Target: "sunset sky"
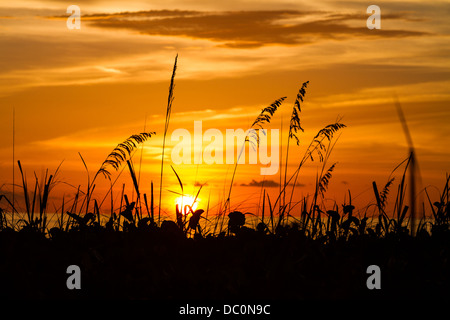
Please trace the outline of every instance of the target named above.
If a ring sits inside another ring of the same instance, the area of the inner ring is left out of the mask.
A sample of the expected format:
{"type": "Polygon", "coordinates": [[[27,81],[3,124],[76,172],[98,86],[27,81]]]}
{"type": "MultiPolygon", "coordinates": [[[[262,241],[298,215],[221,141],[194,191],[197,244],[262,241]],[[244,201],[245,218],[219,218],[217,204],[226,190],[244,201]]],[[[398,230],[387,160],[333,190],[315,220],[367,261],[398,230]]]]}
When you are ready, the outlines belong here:
{"type": "MultiPolygon", "coordinates": [[[[350,189],[354,201],[366,205],[373,201],[372,180],[383,186],[393,169],[408,156],[408,145],[395,107],[394,96],[400,101],[413,139],[423,187],[430,186],[430,195],[443,187],[450,160],[450,44],[450,1],[381,1],[376,3],[360,1],[293,1],[257,0],[207,1],[196,0],[136,1],[115,0],[103,1],[19,1],[0,2],[0,194],[11,195],[13,176],[13,109],[15,114],[14,158],[21,161],[30,184],[48,169],[51,174],[62,163],[52,196],[71,198],[79,184],[85,187],[88,178],[79,152],[85,160],[91,178],[114,147],[131,135],[145,131],[157,132],[133,157],[135,167],[139,172],[142,192],[149,193],[152,180],[159,193],[159,175],[167,98],[174,59],[178,53],[178,67],[175,80],[175,95],[168,133],[163,188],[167,212],[173,209],[175,193],[181,190],[170,165],[177,171],[188,193],[196,193],[202,184],[199,207],[206,207],[210,195],[211,207],[223,200],[231,178],[234,165],[176,165],[172,163],[170,134],[176,129],[183,128],[193,133],[195,121],[203,121],[203,129],[216,128],[225,134],[226,129],[248,129],[261,110],[280,97],[287,97],[267,128],[282,129],[282,154],[284,158],[289,121],[296,95],[303,82],[309,81],[300,117],[305,132],[300,135],[300,147],[291,141],[288,172],[293,172],[305,150],[318,130],[340,118],[347,127],[341,130],[327,167],[337,162],[327,193],[330,209],[334,200],[342,204],[350,189]],[[381,8],[381,29],[368,29],[366,8],[373,3],[381,8]],[[66,9],[71,3],[81,8],[81,29],[68,29],[66,9]]],[[[232,197],[232,205],[251,211],[259,200],[261,181],[265,180],[272,195],[277,193],[280,175],[264,176],[260,174],[260,164],[238,166],[232,197]]],[[[320,162],[307,162],[298,181],[297,197],[312,193],[320,162]]],[[[114,196],[119,195],[122,183],[126,183],[130,194],[132,183],[128,170],[124,170],[114,196]]],[[[100,176],[97,198],[102,200],[107,182],[100,176]]],[[[19,169],[15,165],[15,183],[21,185],[19,169]]]]}

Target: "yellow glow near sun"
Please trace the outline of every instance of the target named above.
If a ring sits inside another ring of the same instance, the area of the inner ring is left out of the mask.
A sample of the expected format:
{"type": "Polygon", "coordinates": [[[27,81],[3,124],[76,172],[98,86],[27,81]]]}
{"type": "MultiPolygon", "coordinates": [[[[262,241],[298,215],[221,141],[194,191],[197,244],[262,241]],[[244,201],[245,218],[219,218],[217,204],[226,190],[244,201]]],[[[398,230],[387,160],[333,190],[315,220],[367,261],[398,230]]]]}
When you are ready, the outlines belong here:
{"type": "Polygon", "coordinates": [[[178,205],[178,208],[185,214],[189,213],[191,211],[187,208],[184,207],[187,205],[191,206],[193,211],[194,211],[197,209],[198,203],[200,200],[199,198],[195,199],[195,197],[191,195],[184,195],[176,198],[176,205],[178,205]]]}

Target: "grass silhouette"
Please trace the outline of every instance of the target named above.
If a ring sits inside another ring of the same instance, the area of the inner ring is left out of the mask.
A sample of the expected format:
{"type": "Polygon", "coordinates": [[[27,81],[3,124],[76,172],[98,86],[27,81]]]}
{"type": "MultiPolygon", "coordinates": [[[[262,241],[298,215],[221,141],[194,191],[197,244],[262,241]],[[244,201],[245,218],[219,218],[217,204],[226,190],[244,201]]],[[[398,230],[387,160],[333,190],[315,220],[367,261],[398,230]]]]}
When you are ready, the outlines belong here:
{"type": "MultiPolygon", "coordinates": [[[[157,299],[218,299],[241,298],[261,299],[426,298],[449,299],[450,278],[449,257],[450,224],[449,175],[445,180],[439,199],[431,199],[426,189],[427,203],[422,203],[423,215],[416,227],[409,213],[410,208],[406,203],[407,173],[414,160],[413,152],[392,171],[403,168],[392,211],[387,213],[387,204],[396,183],[391,173],[380,192],[376,183],[372,183],[375,203],[372,215],[367,207],[363,215],[352,205],[351,191],[347,201],[330,209],[323,206],[323,200],[337,163],[328,164],[329,157],[337,141],[336,134],[346,126],[339,121],[326,126],[315,135],[293,173],[288,173],[289,140],[293,139],[300,146],[301,108],[309,81],[300,87],[291,115],[284,168],[279,168],[284,175],[278,196],[273,200],[261,186],[262,201],[256,213],[242,212],[231,207],[230,199],[237,168],[236,162],[226,200],[214,217],[209,214],[209,206],[194,210],[191,203],[175,208],[175,220],[161,220],[161,187],[159,195],[158,219],[156,220],[153,181],[149,196],[141,189],[133,164],[133,155],[137,148],[153,136],[154,132],[132,135],[113,149],[91,181],[84,159],[80,156],[88,175],[86,192],[78,188],[71,205],[63,199],[58,213],[51,209],[49,199],[59,168],[52,174],[46,173],[40,182],[35,173],[34,184],[29,184],[21,163],[17,162],[21,176],[25,210],[24,214],[5,194],[0,194],[0,273],[7,276],[1,288],[1,298],[56,298],[79,299],[90,298],[157,299]],[[135,194],[131,199],[121,190],[120,205],[107,214],[99,212],[101,205],[110,196],[117,180],[112,179],[111,168],[117,171],[128,169],[135,194]],[[309,161],[319,161],[322,165],[316,180],[314,194],[294,200],[294,190],[301,169],[309,161]],[[77,292],[65,289],[65,268],[72,264],[78,264],[83,271],[83,289],[77,292]],[[382,290],[369,290],[366,286],[366,267],[378,264],[382,271],[382,290]],[[101,201],[93,197],[96,179],[103,175],[110,183],[110,189],[101,201]],[[56,224],[49,225],[50,211],[57,215],[56,224]],[[254,227],[249,227],[249,220],[255,221],[254,227]],[[285,194],[291,184],[291,195],[285,194]]],[[[262,110],[254,122],[245,143],[257,145],[259,130],[270,122],[286,97],[282,97],[262,110]]],[[[174,80],[177,61],[176,57],[170,84],[163,144],[163,152],[174,96],[174,80]]],[[[173,172],[177,178],[183,197],[184,185],[181,178],[172,166],[173,172]]],[[[164,154],[161,163],[161,186],[163,182],[164,154]]]]}

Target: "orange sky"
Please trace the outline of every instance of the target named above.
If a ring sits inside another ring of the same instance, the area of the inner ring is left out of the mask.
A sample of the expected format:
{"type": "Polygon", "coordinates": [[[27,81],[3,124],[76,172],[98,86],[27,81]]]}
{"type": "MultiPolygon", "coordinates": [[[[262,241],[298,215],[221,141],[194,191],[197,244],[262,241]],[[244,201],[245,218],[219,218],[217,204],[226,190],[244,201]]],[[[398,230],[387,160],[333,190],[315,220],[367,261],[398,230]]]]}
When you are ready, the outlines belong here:
{"type": "MultiPolygon", "coordinates": [[[[145,130],[157,132],[144,146],[134,157],[135,168],[140,168],[142,187],[148,194],[151,180],[158,191],[164,118],[171,73],[175,55],[179,55],[174,102],[168,134],[178,128],[193,130],[194,120],[203,120],[203,129],[247,129],[262,109],[280,97],[287,97],[268,128],[283,129],[282,137],[286,138],[290,115],[297,92],[303,82],[310,81],[301,113],[303,132],[300,148],[291,143],[289,171],[293,170],[308,144],[319,129],[341,117],[347,128],[343,129],[327,166],[337,162],[327,195],[330,208],[335,200],[342,204],[348,189],[363,206],[373,202],[372,181],[384,186],[394,167],[408,156],[408,147],[392,98],[397,95],[403,108],[417,153],[423,185],[442,188],[449,165],[450,77],[449,2],[392,1],[375,3],[381,8],[381,29],[369,30],[366,25],[368,3],[361,1],[227,1],[223,3],[208,1],[77,1],[81,11],[81,30],[68,30],[67,25],[67,1],[47,1],[15,1],[0,4],[0,193],[10,195],[12,188],[13,127],[12,120],[15,108],[15,159],[21,161],[30,181],[34,181],[33,171],[39,178],[47,167],[51,173],[63,162],[58,177],[61,182],[53,191],[54,197],[73,194],[75,186],[86,184],[87,175],[78,153],[82,155],[92,176],[115,146],[131,135],[145,130]]],[[[200,197],[205,207],[211,193],[211,207],[223,199],[231,177],[233,165],[173,165],[189,192],[197,192],[199,184],[204,184],[200,197]]],[[[281,176],[260,176],[259,165],[238,166],[231,204],[254,211],[253,203],[258,203],[261,188],[251,186],[253,181],[271,180],[273,186],[266,189],[276,195],[281,176]]],[[[171,211],[175,195],[166,190],[181,191],[171,168],[170,150],[173,145],[169,141],[166,153],[164,195],[171,211]]],[[[306,165],[299,180],[298,197],[311,193],[321,164],[317,161],[306,165]]],[[[119,194],[122,181],[131,187],[128,171],[124,171],[115,195],[119,194]]],[[[106,181],[99,181],[97,199],[103,199],[101,187],[106,181]]],[[[20,176],[16,166],[16,184],[20,176]]],[[[438,192],[430,187],[431,194],[438,192]]]]}

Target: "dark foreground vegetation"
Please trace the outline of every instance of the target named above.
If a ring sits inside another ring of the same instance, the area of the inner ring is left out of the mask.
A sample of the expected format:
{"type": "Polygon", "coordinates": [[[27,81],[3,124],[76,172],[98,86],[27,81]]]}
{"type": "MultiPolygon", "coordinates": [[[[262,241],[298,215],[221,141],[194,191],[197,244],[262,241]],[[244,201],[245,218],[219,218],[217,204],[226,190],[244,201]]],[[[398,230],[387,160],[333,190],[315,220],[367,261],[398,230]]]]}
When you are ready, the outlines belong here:
{"type": "Polygon", "coordinates": [[[110,229],[93,224],[82,229],[65,231],[53,230],[51,237],[30,230],[14,231],[9,229],[0,231],[0,271],[2,275],[1,296],[7,299],[148,299],[155,300],[178,299],[197,299],[201,301],[228,299],[256,300],[261,299],[414,299],[450,299],[450,232],[447,225],[445,229],[436,229],[431,233],[423,231],[413,237],[406,232],[390,232],[382,236],[355,231],[346,237],[337,238],[325,236],[312,239],[297,225],[281,228],[274,234],[242,227],[233,235],[203,236],[186,237],[175,223],[163,223],[161,227],[144,225],[125,232],[110,229]],[[66,270],[69,265],[78,265],[81,270],[81,290],[69,290],[66,285],[67,276],[66,270]],[[381,268],[381,289],[368,290],[366,283],[369,276],[367,269],[372,264],[381,268]]]}

